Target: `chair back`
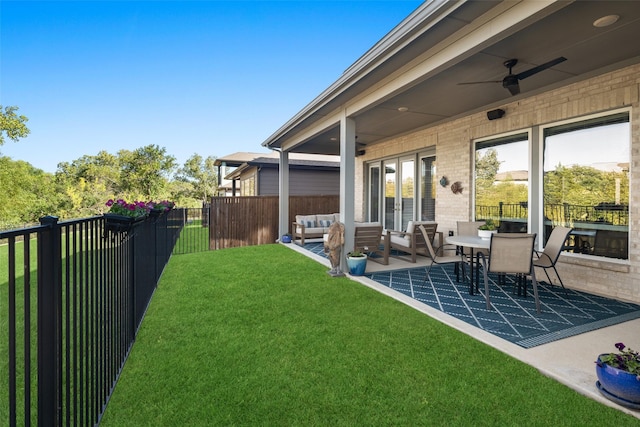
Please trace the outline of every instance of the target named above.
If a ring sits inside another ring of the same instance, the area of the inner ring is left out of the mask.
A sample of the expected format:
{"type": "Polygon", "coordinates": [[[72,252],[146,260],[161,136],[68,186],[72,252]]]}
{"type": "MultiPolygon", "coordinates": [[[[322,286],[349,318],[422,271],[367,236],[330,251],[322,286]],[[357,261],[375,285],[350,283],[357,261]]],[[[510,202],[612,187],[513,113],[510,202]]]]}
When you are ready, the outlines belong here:
{"type": "Polygon", "coordinates": [[[544,248],[543,253],[548,257],[550,261],[554,266],[560,254],[564,246],[566,240],[572,229],[567,227],[556,226],[551,233],[547,242],[544,248]]]}
{"type": "Polygon", "coordinates": [[[478,228],[483,225],[485,225],[485,221],[457,221],[457,234],[461,236],[478,236],[478,228]]]}
{"type": "Polygon", "coordinates": [[[430,237],[428,228],[432,224],[425,224],[427,225],[420,224],[418,227],[421,233],[425,243],[426,250],[426,254],[434,261],[436,260],[436,254],[432,244],[432,239],[435,234],[437,225],[433,226],[433,233],[430,237]]]}
{"type": "Polygon", "coordinates": [[[383,228],[381,223],[362,223],[355,225],[354,249],[365,252],[372,250],[378,250],[381,243],[382,233],[383,228]]]}
{"type": "Polygon", "coordinates": [[[498,233],[492,235],[491,240],[489,254],[489,262],[488,271],[498,273],[508,273],[515,274],[520,273],[529,274],[532,270],[534,245],[536,234],[508,233],[498,233]]]}

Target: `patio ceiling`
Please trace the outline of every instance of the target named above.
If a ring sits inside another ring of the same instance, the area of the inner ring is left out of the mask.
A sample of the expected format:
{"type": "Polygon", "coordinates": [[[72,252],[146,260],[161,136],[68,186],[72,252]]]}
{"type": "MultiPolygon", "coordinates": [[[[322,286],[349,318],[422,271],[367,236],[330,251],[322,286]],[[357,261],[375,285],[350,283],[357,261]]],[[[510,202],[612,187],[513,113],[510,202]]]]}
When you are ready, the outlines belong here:
{"type": "Polygon", "coordinates": [[[285,148],[293,152],[339,154],[339,111],[344,108],[349,116],[355,118],[358,150],[394,137],[470,114],[493,109],[505,104],[640,61],[640,7],[637,1],[518,2],[484,1],[456,2],[433,1],[422,6],[348,69],[342,77],[262,144],[271,148],[285,148]],[[516,74],[561,56],[568,58],[564,62],[520,81],[521,93],[513,97],[499,82],[509,73],[503,62],[513,58],[519,60],[512,72],[516,74]],[[515,14],[518,8],[519,14],[515,22],[484,38],[473,35],[475,43],[462,44],[470,34],[491,29],[515,14]],[[609,27],[596,28],[592,23],[599,18],[613,14],[621,18],[609,27]],[[477,81],[499,81],[495,83],[463,85],[459,84],[477,81]],[[530,6],[532,12],[521,12],[530,6]],[[384,93],[384,87],[393,87],[384,93]]]}

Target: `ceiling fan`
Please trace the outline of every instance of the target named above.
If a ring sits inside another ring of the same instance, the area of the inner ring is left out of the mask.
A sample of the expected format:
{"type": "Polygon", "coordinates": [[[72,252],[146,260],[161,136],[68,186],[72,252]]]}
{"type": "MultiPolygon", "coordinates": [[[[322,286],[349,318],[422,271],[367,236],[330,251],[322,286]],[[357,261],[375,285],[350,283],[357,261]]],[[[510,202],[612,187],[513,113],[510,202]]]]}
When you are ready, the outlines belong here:
{"type": "Polygon", "coordinates": [[[509,74],[501,80],[493,81],[484,81],[460,83],[458,85],[488,83],[502,83],[502,86],[510,91],[511,95],[516,95],[520,93],[519,81],[545,70],[567,60],[565,57],[560,57],[517,74],[513,74],[512,69],[517,63],[518,59],[509,59],[502,64],[509,70],[509,74]]]}

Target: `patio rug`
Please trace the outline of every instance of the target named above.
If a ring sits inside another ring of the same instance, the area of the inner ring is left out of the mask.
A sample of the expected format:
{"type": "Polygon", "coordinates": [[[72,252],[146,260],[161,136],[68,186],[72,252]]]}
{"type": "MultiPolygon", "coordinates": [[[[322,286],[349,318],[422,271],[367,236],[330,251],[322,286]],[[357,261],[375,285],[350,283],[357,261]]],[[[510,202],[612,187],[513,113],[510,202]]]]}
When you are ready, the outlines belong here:
{"type": "MultiPolygon", "coordinates": [[[[561,287],[540,282],[538,287],[542,313],[537,314],[530,281],[528,285],[529,294],[525,297],[516,295],[514,283],[508,279],[506,285],[498,286],[495,276],[490,276],[490,293],[493,310],[487,310],[484,295],[484,283],[480,285],[481,291],[469,296],[469,281],[457,282],[453,265],[434,265],[425,283],[426,272],[424,267],[365,274],[366,277],[483,330],[525,348],[529,348],[586,332],[634,319],[640,318],[640,305],[622,302],[567,288],[567,296],[561,287]]],[[[310,244],[304,247],[319,255],[323,255],[321,243],[319,249],[310,244]]]]}

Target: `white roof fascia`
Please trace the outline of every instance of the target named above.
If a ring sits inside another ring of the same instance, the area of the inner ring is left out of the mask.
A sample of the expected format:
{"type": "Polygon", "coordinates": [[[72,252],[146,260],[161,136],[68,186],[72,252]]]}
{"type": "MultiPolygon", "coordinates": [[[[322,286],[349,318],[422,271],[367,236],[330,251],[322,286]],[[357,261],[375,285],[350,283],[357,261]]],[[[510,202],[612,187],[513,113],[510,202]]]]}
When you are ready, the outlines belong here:
{"type": "MultiPolygon", "coordinates": [[[[300,121],[344,91],[346,87],[354,83],[354,78],[364,70],[376,68],[371,66],[371,61],[380,60],[383,53],[392,49],[394,52],[405,45],[407,41],[398,46],[398,42],[409,33],[414,32],[416,27],[421,27],[428,18],[434,19],[436,15],[445,16],[467,0],[460,0],[453,2],[446,0],[434,0],[423,2],[410,16],[404,20],[377,43],[344,72],[340,78],[320,94],[265,141],[262,145],[266,147],[272,142],[280,138],[300,121]]],[[[392,56],[391,52],[385,56],[392,56]]]]}

